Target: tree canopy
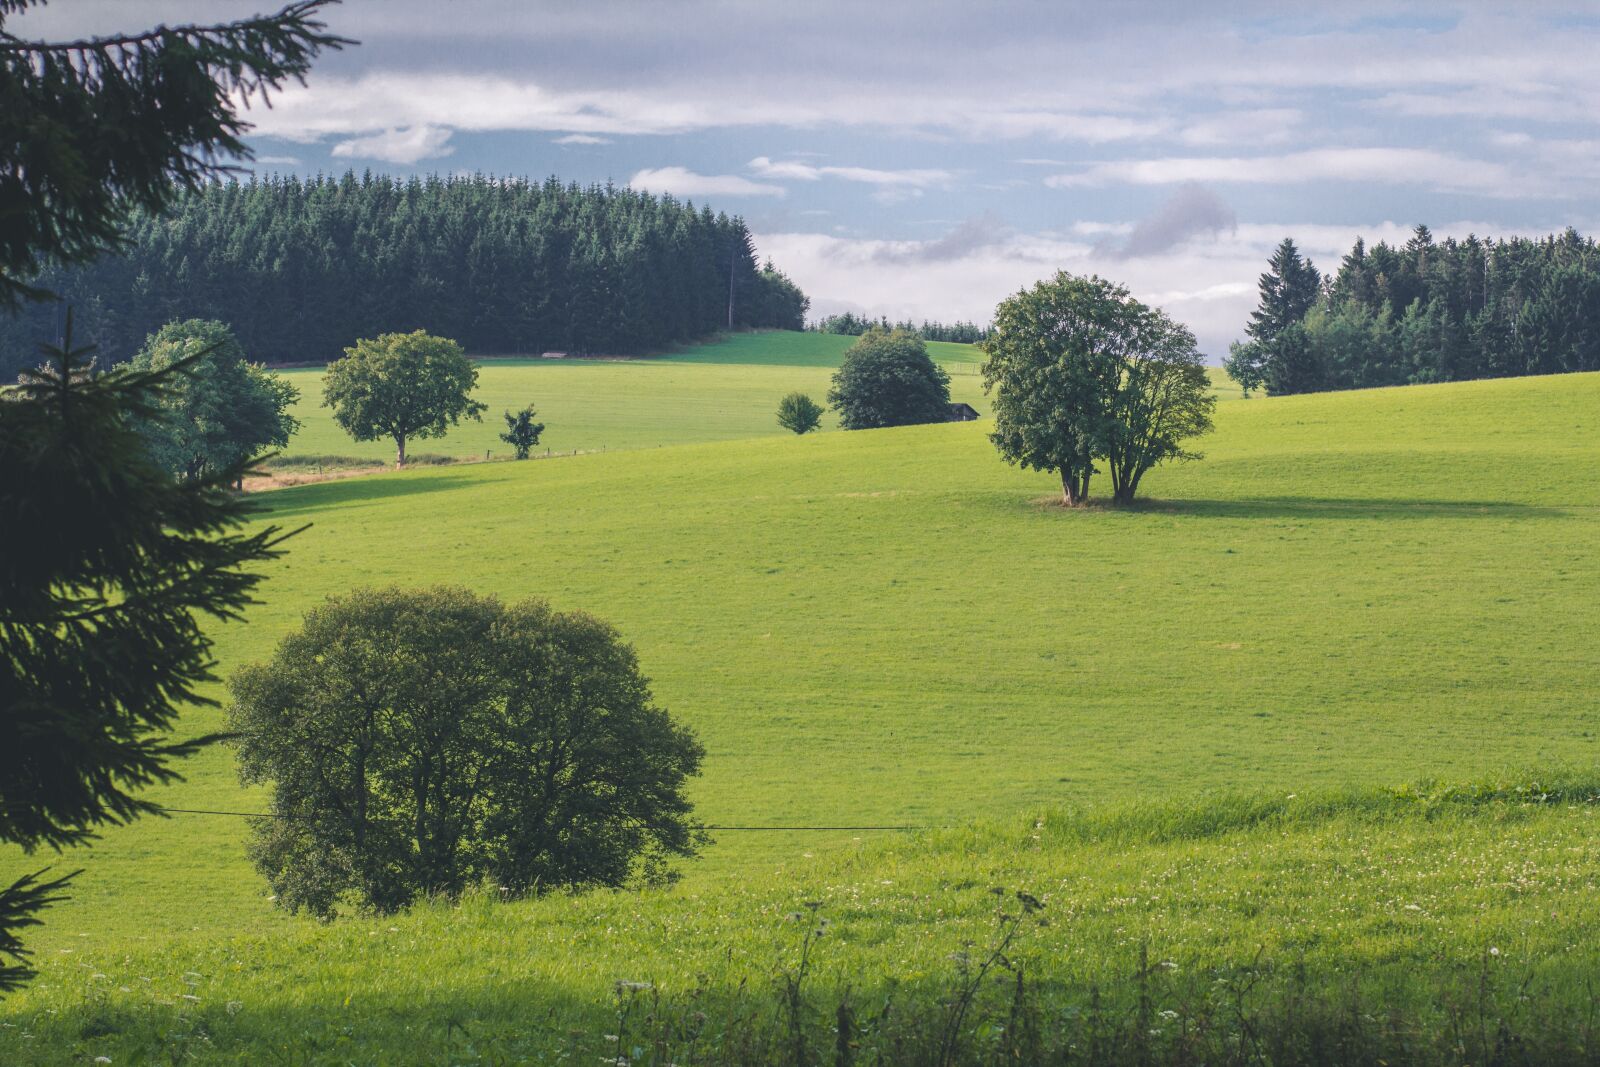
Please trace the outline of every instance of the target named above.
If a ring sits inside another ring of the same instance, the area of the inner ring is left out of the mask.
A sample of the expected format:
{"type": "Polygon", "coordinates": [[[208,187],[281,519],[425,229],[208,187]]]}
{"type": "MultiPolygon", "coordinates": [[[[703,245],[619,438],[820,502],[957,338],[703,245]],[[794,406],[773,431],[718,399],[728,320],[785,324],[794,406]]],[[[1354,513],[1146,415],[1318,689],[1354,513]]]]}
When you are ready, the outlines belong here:
{"type": "Polygon", "coordinates": [[[396,443],[396,467],[405,466],[407,443],[414,438],[441,437],[463,417],[479,420],[486,406],[469,397],[477,382],[478,372],[455,341],[418,330],[408,334],[392,333],[357,341],[342,358],[329,365],[324,380],[324,406],[332,408],[335,421],[359,442],[387,437],[396,443]]]}
{"type": "Polygon", "coordinates": [[[128,366],[133,371],[159,371],[189,360],[191,365],[162,392],[157,418],[139,424],[156,460],[183,480],[196,481],[207,474],[253,458],[268,448],[284,448],[300,423],[288,412],[300,394],[292,385],[258,365],[247,362],[243,350],[225,323],[192,320],[170,323],[150,337],[128,366]]]}
{"type": "MultiPolygon", "coordinates": [[[[118,359],[134,351],[147,335],[172,319],[205,318],[228,322],[251,357],[267,363],[327,362],[358,337],[422,328],[457,339],[470,351],[496,354],[559,351],[582,354],[637,353],[705,337],[727,327],[731,294],[734,327],[801,329],[808,302],[802,292],[770,262],[758,268],[744,221],[684,202],[629,189],[474,176],[399,179],[347,173],[339,177],[274,177],[212,184],[174,197],[161,214],[135,210],[121,254],[86,265],[45,270],[35,279],[75,305],[81,335],[118,359]]],[[[0,320],[0,375],[21,369],[5,360],[37,337],[54,335],[55,311],[38,305],[10,325],[0,320]]]]}
{"type": "Polygon", "coordinates": [[[983,343],[985,387],[995,393],[993,442],[1008,462],[1059,475],[1066,505],[1087,502],[1091,478],[1103,461],[1112,479],[1115,502],[1131,503],[1146,472],[1167,459],[1196,457],[1184,448],[1186,440],[1209,431],[1215,400],[1192,332],[1163,313],[1132,299],[1125,287],[1097,278],[1059,274],[1005,300],[997,309],[993,334],[983,343]]]}
{"type": "Polygon", "coordinates": [[[507,427],[506,431],[500,435],[500,439],[513,447],[515,458],[522,460],[528,458],[533,446],[537,445],[545,428],[545,424],[533,421],[537,411],[531,403],[516,413],[506,411],[503,416],[507,427]]]}
{"type": "Polygon", "coordinates": [[[1279,256],[1262,282],[1261,302],[1249,329],[1251,340],[1234,348],[1226,365],[1230,375],[1248,388],[1260,386],[1275,394],[1600,369],[1600,246],[1571,229],[1543,238],[1436,240],[1427,226],[1419,226],[1402,246],[1380,243],[1370,248],[1359,238],[1331,278],[1307,300],[1280,300],[1279,256]],[[1271,331],[1258,331],[1258,322],[1271,322],[1271,331]]]}
{"type": "Polygon", "coordinates": [[[868,330],[846,351],[826,400],[838,414],[841,427],[848,430],[899,426],[947,421],[949,414],[949,375],[932,360],[921,337],[902,329],[886,330],[877,327],[868,330]]]}
{"type": "Polygon", "coordinates": [[[507,607],[459,588],[367,590],[334,599],[309,613],[302,628],[283,639],[271,663],[244,668],[232,680],[231,724],[237,732],[242,779],[272,785],[271,818],[257,824],[252,855],[283,907],[329,917],[345,901],[390,912],[428,894],[453,895],[484,881],[516,896],[564,887],[621,886],[638,877],[663,877],[666,860],[694,854],[698,837],[683,788],[704,754],[691,732],[655,705],[631,648],[607,624],[582,613],[559,613],[537,599],[507,607]]]}

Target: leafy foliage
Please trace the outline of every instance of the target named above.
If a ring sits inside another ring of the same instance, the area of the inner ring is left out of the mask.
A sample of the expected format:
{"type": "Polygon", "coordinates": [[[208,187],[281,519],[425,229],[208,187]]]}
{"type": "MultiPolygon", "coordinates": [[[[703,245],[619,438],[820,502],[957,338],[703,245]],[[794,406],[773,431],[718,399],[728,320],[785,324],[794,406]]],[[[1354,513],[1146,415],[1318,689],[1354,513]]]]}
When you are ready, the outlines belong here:
{"type": "Polygon", "coordinates": [[[408,334],[392,333],[357,341],[342,358],[329,365],[324,381],[324,406],[332,408],[336,422],[358,442],[388,437],[396,443],[396,467],[404,467],[409,439],[441,437],[463,417],[479,420],[486,406],[469,398],[476,384],[478,372],[455,341],[418,330],[408,334]]]}
{"type": "MultiPolygon", "coordinates": [[[[277,556],[278,527],[240,534],[252,506],[225,488],[247,470],[240,460],[180,484],[148,454],[136,423],[154,422],[196,357],[150,372],[91,373],[88,349],[72,347],[69,322],[66,343],[45,350],[49,360],[0,402],[0,840],[32,850],[42,845],[58,849],[87,841],[95,826],[119,823],[160,810],[137,792],[179,778],[169,764],[215,739],[166,740],[180,704],[209,704],[199,687],[214,680],[202,616],[233,620],[249,602],[260,576],[244,568],[277,556]]],[[[12,884],[0,916],[0,932],[14,928],[18,910],[55,900],[60,880],[42,885],[27,879],[12,884]]]]}
{"type": "Polygon", "coordinates": [[[906,330],[869,329],[845,354],[826,400],[838,412],[843,429],[862,429],[944,422],[949,416],[949,375],[928,356],[923,339],[906,330]]]}
{"type": "Polygon", "coordinates": [[[1188,438],[1209,432],[1215,400],[1192,332],[1159,311],[1132,299],[1125,288],[1100,278],[1059,274],[1007,299],[997,309],[995,331],[982,346],[988,358],[984,368],[985,388],[996,392],[994,443],[1009,463],[1060,474],[1066,505],[1084,504],[1098,461],[1104,461],[1112,479],[1114,501],[1131,503],[1143,476],[1154,466],[1171,458],[1196,458],[1182,445],[1188,438]]]}
{"type": "Polygon", "coordinates": [[[214,26],[161,27],[143,34],[67,42],[27,41],[3,32],[6,16],[26,5],[0,5],[0,202],[6,204],[6,222],[0,229],[0,308],[16,308],[23,299],[47,299],[53,278],[34,279],[48,265],[85,263],[106,250],[124,246],[123,216],[133,206],[157,216],[181,196],[227,173],[226,157],[250,158],[238,109],[253,99],[264,102],[290,80],[302,80],[318,53],[353,43],[328,33],[317,16],[332,0],[296,0],[277,13],[214,26]]]}
{"type": "Polygon", "coordinates": [[[239,733],[243,780],[273,783],[272,818],[259,826],[252,855],[284,907],[328,917],[349,893],[377,911],[394,911],[427,894],[454,895],[483,880],[516,896],[559,887],[620,886],[636,874],[661,875],[666,858],[693,855],[697,840],[683,788],[704,754],[691,733],[654,705],[633,652],[609,626],[585,614],[555,612],[540,600],[507,607],[460,588],[359,591],[311,611],[300,631],[283,639],[271,664],[243,668],[233,680],[232,724],[239,733]]]}
{"type": "Polygon", "coordinates": [[[812,400],[810,396],[802,392],[797,391],[786,395],[780,402],[777,414],[777,418],[780,425],[798,435],[802,435],[819,429],[822,416],[826,409],[812,400]]]}
{"type": "Polygon", "coordinates": [[[166,389],[160,401],[158,417],[140,425],[155,459],[182,479],[193,482],[207,474],[258,456],[264,449],[285,447],[300,424],[288,411],[299,398],[299,390],[258,364],[247,363],[243,350],[226,325],[215,321],[172,322],[150,337],[128,366],[132,371],[159,371],[187,360],[189,368],[166,389]]]}
{"type": "Polygon", "coordinates": [[[501,440],[513,446],[516,458],[520,460],[527,459],[533,446],[537,445],[541,435],[545,428],[545,424],[534,422],[535,408],[531,404],[514,414],[506,410],[504,417],[507,427],[506,432],[500,435],[501,440]]]}
{"type": "Polygon", "coordinates": [[[1426,226],[1419,226],[1400,248],[1381,243],[1370,249],[1359,238],[1329,283],[1312,293],[1284,279],[1316,274],[1309,264],[1294,265],[1282,259],[1282,245],[1262,283],[1261,305],[1253,317],[1250,341],[1234,346],[1225,367],[1246,389],[1260,387],[1276,394],[1600,369],[1600,246],[1572,230],[1540,239],[1483,240],[1473,236],[1436,242],[1426,226]]]}
{"type": "MultiPolygon", "coordinates": [[[[281,177],[213,184],[174,197],[163,215],[138,210],[130,217],[124,254],[79,267],[45,270],[35,282],[58,291],[78,309],[80,332],[107,353],[132,353],[149,333],[176,317],[228,321],[248,353],[267,363],[326,361],[358,337],[423,328],[457,339],[472,352],[637,353],[702,338],[727,327],[732,267],[733,327],[800,329],[808,302],[802,292],[770,263],[758,270],[743,220],[637,190],[476,176],[401,180],[348,173],[340,177],[281,177]]],[[[53,309],[41,306],[27,310],[12,327],[0,321],[0,352],[55,329],[53,309]]],[[[0,355],[0,373],[18,371],[0,355]]]]}

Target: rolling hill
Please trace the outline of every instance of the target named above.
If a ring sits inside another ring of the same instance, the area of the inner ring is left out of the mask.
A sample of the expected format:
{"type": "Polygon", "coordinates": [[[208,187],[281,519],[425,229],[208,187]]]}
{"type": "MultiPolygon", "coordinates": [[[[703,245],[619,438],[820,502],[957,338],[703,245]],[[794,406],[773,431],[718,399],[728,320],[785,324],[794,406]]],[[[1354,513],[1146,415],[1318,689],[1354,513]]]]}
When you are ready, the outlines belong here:
{"type": "MultiPolygon", "coordinates": [[[[0,1010],[0,1060],[42,1063],[19,1033],[74,1033],[81,1054],[121,1057],[160,1030],[217,1063],[274,1047],[331,1063],[342,1039],[357,1063],[414,1039],[430,1063],[464,1040],[487,1062],[515,1062],[570,1009],[587,1021],[572,1047],[602,1054],[613,979],[653,981],[683,997],[701,972],[721,1004],[738,974],[765,982],[794,939],[774,924],[803,899],[821,899],[845,930],[823,970],[833,990],[852,973],[875,996],[949,980],[947,955],[987,922],[989,881],[1045,893],[1075,921],[1045,937],[1039,972],[1068,992],[1101,973],[1128,973],[1142,943],[1182,961],[1245,966],[1258,944],[1327,974],[1377,968],[1383,982],[1415,964],[1423,1000],[1493,943],[1546,956],[1540,975],[1570,992],[1559,947],[1593,936],[1593,910],[1571,892],[1600,876],[1584,845],[1594,829],[1582,772],[1544,805],[1519,792],[1444,810],[1373,791],[1403,780],[1477,780],[1526,767],[1594,767],[1592,635],[1600,596],[1600,374],[1227,402],[1203,460],[1152,474],[1147,503],[1129,510],[1055,508],[1050,477],[1006,468],[985,439],[985,423],[714,441],[537,461],[411,470],[270,493],[266,519],[311,528],[294,540],[247,623],[218,630],[222,669],[261,659],[312,603],[357,585],[456,583],[511,599],[535,595],[610,618],[634,645],[662,703],[698,731],[709,752],[695,799],[710,824],[925,827],[899,842],[868,832],[723,833],[675,890],[427,909],[395,921],[350,920],[325,928],[276,913],[243,856],[244,819],[191,814],[120,829],[74,860],[88,868],[75,895],[37,935],[46,978],[0,1010]],[[1236,824],[1228,813],[1290,796],[1336,798],[1236,824]],[[393,1006],[422,1004],[436,1032],[405,1038],[393,1006]],[[1185,809],[1222,832],[1160,831],[1185,809]],[[1053,832],[1085,818],[1102,830],[1053,832]]],[[[174,807],[251,812],[260,797],[235,785],[228,753],[217,748],[190,762],[187,782],[159,794],[174,807]]],[[[537,368],[539,376],[680,373],[738,380],[753,364],[710,360],[537,368]]]]}

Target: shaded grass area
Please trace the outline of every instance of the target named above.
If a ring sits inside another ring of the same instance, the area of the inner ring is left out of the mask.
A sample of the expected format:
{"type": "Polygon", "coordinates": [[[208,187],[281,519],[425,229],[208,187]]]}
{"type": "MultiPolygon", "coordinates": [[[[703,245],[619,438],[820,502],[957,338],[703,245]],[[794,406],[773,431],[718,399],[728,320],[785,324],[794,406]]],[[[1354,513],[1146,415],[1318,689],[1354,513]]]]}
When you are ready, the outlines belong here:
{"type": "Polygon", "coordinates": [[[144,946],[88,936],[50,954],[37,985],[1,1010],[0,1051],[6,1063],[122,1062],[467,1063],[560,1062],[695,1063],[1118,1063],[1585,1062],[1595,1051],[1592,939],[1600,932],[1595,834],[1600,782],[1590,773],[1387,790],[1238,793],[1037,813],[873,845],[737,884],[499,902],[491,891],[397,915],[292,923],[270,935],[182,935],[144,946]],[[1043,905],[1024,914],[1017,889],[1043,905]]]}

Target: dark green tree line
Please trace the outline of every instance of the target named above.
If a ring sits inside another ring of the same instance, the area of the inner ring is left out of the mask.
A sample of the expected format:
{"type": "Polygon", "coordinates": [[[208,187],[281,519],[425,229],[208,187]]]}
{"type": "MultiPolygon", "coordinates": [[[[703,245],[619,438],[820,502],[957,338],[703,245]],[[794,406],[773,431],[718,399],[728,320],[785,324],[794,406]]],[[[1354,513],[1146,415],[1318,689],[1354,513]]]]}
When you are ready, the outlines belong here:
{"type": "Polygon", "coordinates": [[[876,320],[848,312],[825,317],[810,324],[807,328],[815,332],[852,336],[859,336],[874,328],[886,330],[898,329],[915,334],[925,341],[936,341],[975,344],[987,338],[993,327],[980,326],[968,321],[958,321],[951,323],[924,320],[919,326],[908,319],[893,324],[884,315],[876,320]]]}
{"type": "Polygon", "coordinates": [[[1384,243],[1368,248],[1359,238],[1331,278],[1324,279],[1285,241],[1261,280],[1261,302],[1247,329],[1251,340],[1235,346],[1226,366],[1240,384],[1278,394],[1427,382],[1600,370],[1600,246],[1571,229],[1542,238],[1436,240],[1426,226],[1418,226],[1409,240],[1396,248],[1384,243]]]}
{"type": "MultiPolygon", "coordinates": [[[[734,327],[801,328],[808,302],[800,290],[769,262],[758,267],[744,221],[684,202],[627,189],[482,177],[399,179],[348,173],[340,177],[282,177],[210,184],[172,196],[163,213],[141,210],[131,215],[123,254],[80,265],[50,267],[29,279],[75,306],[80,336],[109,356],[130,355],[148,335],[172,319],[208,318],[227,322],[251,357],[269,362],[329,361],[358,337],[420,329],[454,338],[472,352],[632,353],[704,336],[728,326],[731,295],[734,327]]],[[[47,303],[0,325],[0,373],[10,379],[36,338],[54,336],[56,307],[47,303]]]]}

